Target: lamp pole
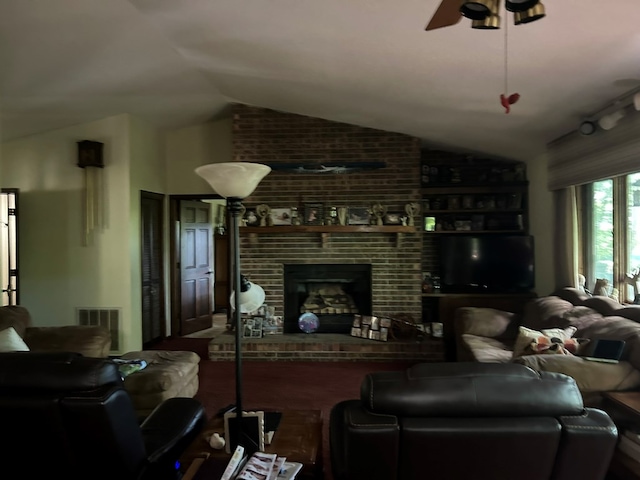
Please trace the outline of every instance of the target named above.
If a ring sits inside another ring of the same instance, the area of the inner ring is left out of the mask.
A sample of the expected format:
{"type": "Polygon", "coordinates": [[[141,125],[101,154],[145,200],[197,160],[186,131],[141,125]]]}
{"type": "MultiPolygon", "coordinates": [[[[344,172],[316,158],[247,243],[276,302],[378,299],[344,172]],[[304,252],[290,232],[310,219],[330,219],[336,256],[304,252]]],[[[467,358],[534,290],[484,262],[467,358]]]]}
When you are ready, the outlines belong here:
{"type": "Polygon", "coordinates": [[[239,221],[242,211],[242,199],[233,197],[227,197],[227,207],[231,215],[233,236],[232,238],[234,274],[235,332],[235,375],[236,397],[236,437],[238,446],[242,444],[241,440],[243,435],[242,420],[243,411],[242,398],[242,351],[241,338],[242,330],[241,307],[241,285],[239,221]]]}

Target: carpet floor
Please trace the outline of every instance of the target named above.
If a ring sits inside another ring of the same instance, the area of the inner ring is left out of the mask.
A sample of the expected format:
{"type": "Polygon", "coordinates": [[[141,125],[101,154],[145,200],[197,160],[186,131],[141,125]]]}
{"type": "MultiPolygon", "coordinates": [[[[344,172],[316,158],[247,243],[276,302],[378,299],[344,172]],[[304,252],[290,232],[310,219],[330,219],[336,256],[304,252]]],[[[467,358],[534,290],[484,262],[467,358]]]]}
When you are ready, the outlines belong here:
{"type": "MultiPolygon", "coordinates": [[[[245,410],[265,409],[269,410],[288,409],[302,409],[321,410],[324,421],[323,426],[323,452],[325,475],[325,480],[332,480],[329,447],[329,417],[332,406],[342,400],[359,398],[359,392],[361,381],[368,372],[403,370],[413,364],[406,362],[276,362],[247,361],[242,364],[243,392],[243,404],[245,410]]],[[[196,351],[201,357],[199,380],[200,384],[196,398],[202,402],[209,416],[215,415],[217,410],[235,402],[235,362],[213,362],[207,359],[207,351],[208,339],[188,338],[177,338],[164,341],[154,346],[153,349],[196,351]]]]}

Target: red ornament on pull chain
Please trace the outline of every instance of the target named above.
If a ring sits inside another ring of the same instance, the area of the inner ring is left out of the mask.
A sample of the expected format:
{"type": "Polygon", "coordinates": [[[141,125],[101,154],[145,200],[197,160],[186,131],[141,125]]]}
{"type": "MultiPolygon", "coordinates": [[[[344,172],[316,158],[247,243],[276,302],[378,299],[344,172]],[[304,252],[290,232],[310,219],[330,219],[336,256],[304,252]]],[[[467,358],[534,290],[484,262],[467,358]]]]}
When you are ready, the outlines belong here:
{"type": "Polygon", "coordinates": [[[507,95],[508,89],[508,28],[508,22],[505,22],[504,59],[504,92],[500,96],[500,101],[501,105],[505,108],[505,114],[510,114],[510,106],[514,104],[519,100],[520,96],[518,93],[507,95]]]}
{"type": "Polygon", "coordinates": [[[517,93],[513,93],[515,94],[512,94],[507,97],[503,94],[500,95],[500,99],[501,105],[505,108],[505,112],[506,114],[510,113],[510,105],[511,105],[517,102],[520,97],[521,96],[517,93]]]}

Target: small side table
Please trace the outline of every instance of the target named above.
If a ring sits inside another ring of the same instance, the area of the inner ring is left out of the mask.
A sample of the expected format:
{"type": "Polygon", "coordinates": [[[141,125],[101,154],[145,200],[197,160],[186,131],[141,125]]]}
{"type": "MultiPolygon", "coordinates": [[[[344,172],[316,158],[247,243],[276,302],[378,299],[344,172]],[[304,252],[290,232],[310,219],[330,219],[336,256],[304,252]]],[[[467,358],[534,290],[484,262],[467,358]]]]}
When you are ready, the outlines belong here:
{"type": "MultiPolygon", "coordinates": [[[[640,392],[605,392],[603,395],[604,402],[603,407],[609,414],[618,427],[620,435],[624,428],[631,426],[640,427],[640,392]]],[[[609,468],[609,472],[613,477],[606,480],[640,480],[640,462],[631,458],[620,450],[616,449],[609,468]]]]}

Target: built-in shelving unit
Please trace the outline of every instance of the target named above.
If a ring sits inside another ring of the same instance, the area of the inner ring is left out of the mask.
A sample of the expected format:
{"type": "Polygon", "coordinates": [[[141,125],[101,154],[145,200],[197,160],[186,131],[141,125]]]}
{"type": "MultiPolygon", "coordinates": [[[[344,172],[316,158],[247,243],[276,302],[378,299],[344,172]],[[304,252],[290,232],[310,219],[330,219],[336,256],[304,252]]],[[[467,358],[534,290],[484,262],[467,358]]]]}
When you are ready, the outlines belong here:
{"type": "Polygon", "coordinates": [[[466,185],[452,184],[448,186],[431,186],[422,188],[422,208],[427,234],[448,233],[524,233],[527,229],[527,202],[528,182],[524,181],[506,183],[494,182],[490,185],[466,185]]]}
{"type": "MultiPolygon", "coordinates": [[[[423,270],[433,275],[442,275],[433,259],[438,259],[439,235],[526,235],[528,231],[528,182],[526,176],[526,166],[521,162],[471,158],[466,156],[444,155],[437,153],[430,155],[424,155],[421,165],[421,183],[423,246],[423,258],[431,259],[423,264],[423,270]]],[[[455,309],[461,306],[519,307],[534,293],[512,294],[463,293],[457,294],[437,292],[422,293],[423,313],[423,322],[443,322],[445,342],[448,360],[455,360],[455,345],[453,331],[453,318],[455,309]]]]}

